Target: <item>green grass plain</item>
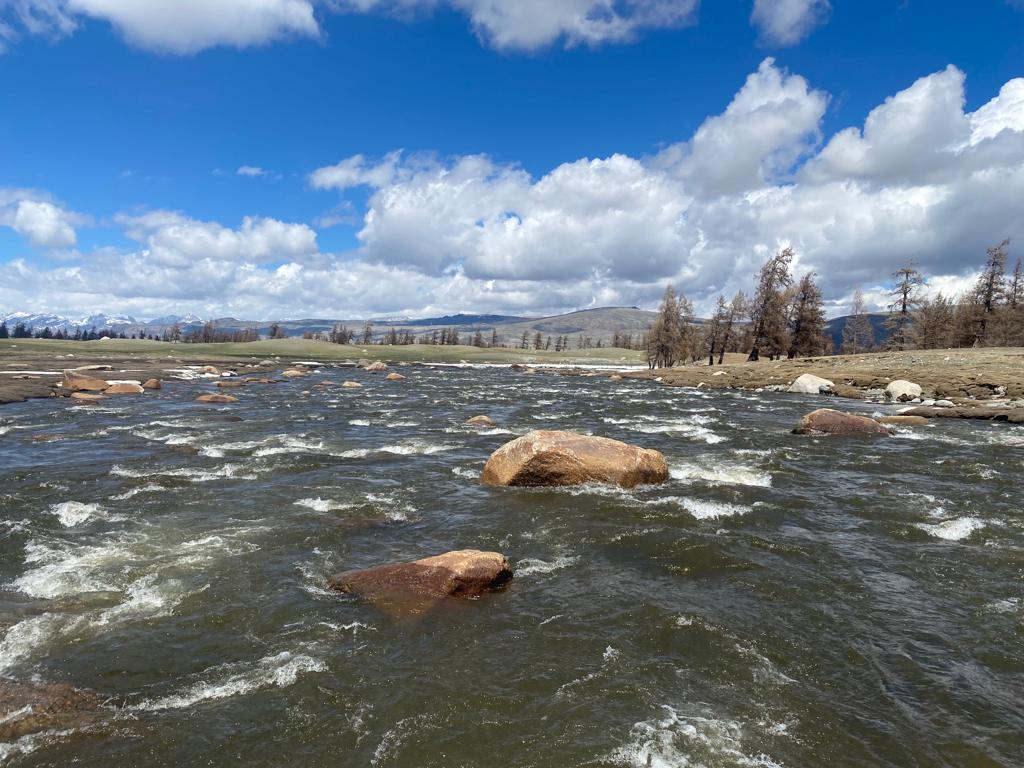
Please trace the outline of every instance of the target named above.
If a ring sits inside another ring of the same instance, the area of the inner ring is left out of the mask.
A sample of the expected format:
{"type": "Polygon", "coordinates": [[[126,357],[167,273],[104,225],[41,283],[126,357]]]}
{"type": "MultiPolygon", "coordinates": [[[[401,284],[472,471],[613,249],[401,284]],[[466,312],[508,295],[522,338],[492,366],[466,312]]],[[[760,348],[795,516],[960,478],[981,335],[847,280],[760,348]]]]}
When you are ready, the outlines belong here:
{"type": "Polygon", "coordinates": [[[92,360],[135,358],[192,362],[241,359],[259,361],[265,359],[335,361],[377,360],[401,362],[452,363],[560,363],[622,365],[635,365],[644,363],[644,355],[640,351],[608,348],[563,351],[497,348],[493,349],[459,345],[451,346],[416,345],[338,345],[320,341],[290,338],[241,343],[186,344],[154,341],[113,339],[87,342],[35,339],[0,340],[0,359],[12,364],[20,359],[41,362],[46,359],[68,356],[92,360]]]}

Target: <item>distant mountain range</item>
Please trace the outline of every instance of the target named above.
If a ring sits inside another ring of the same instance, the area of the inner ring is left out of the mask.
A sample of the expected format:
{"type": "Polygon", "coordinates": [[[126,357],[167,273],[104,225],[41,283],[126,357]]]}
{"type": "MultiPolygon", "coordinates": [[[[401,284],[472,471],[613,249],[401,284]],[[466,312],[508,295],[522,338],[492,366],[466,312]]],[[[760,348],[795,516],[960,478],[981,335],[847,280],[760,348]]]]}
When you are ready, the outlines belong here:
{"type": "MultiPolygon", "coordinates": [[[[518,341],[525,331],[531,338],[538,332],[545,336],[558,336],[587,337],[595,344],[600,340],[606,345],[615,333],[643,334],[653,319],[656,313],[632,307],[626,308],[611,307],[585,310],[559,315],[537,318],[489,314],[459,314],[417,319],[402,318],[348,319],[310,318],[291,320],[246,320],[228,317],[210,319],[218,329],[229,332],[252,330],[269,337],[272,325],[277,325],[289,336],[301,336],[306,333],[326,333],[337,325],[344,325],[360,335],[367,321],[373,326],[373,338],[378,339],[391,330],[412,332],[418,337],[440,329],[455,328],[467,337],[479,331],[489,338],[495,331],[502,343],[511,344],[518,341]]],[[[201,327],[207,320],[194,315],[171,315],[144,321],[125,315],[108,315],[100,313],[81,317],[73,317],[44,313],[11,312],[0,316],[11,328],[20,321],[31,330],[46,328],[73,332],[77,329],[104,329],[129,335],[160,335],[176,323],[184,334],[201,327]]]]}
{"type": "MultiPolygon", "coordinates": [[[[580,336],[608,345],[615,333],[642,335],[656,316],[656,312],[630,307],[605,307],[543,317],[528,317],[487,314],[459,314],[417,319],[401,318],[370,319],[374,338],[378,339],[394,328],[397,332],[410,331],[418,337],[444,328],[457,328],[461,334],[474,334],[478,330],[489,340],[491,333],[497,332],[500,342],[507,344],[518,343],[524,332],[531,338],[538,332],[545,336],[569,336],[572,344],[580,336]]],[[[184,334],[200,327],[207,321],[193,314],[164,316],[144,321],[125,315],[108,315],[100,313],[82,317],[71,317],[42,313],[11,312],[0,316],[11,328],[20,321],[32,330],[48,327],[53,331],[61,330],[73,332],[77,329],[105,329],[129,335],[160,335],[176,323],[184,334]]],[[[269,336],[272,324],[280,326],[288,336],[301,336],[306,333],[326,333],[339,323],[360,334],[367,320],[320,319],[316,318],[275,321],[255,321],[226,317],[211,320],[218,329],[230,332],[254,329],[263,336],[269,336]]],[[[841,348],[843,330],[849,316],[830,319],[825,327],[837,351],[841,348]]],[[[871,314],[876,344],[882,342],[889,335],[883,325],[886,315],[871,314]]]]}

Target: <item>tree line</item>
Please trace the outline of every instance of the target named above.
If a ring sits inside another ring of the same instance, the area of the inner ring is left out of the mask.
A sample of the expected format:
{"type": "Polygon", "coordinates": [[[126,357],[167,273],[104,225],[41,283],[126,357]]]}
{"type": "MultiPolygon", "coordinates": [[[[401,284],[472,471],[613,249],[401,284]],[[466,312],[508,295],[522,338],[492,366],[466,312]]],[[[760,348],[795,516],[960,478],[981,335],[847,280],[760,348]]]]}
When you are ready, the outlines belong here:
{"type": "MultiPolygon", "coordinates": [[[[758,274],[752,297],[741,291],[729,300],[719,295],[713,317],[699,325],[695,322],[691,302],[669,285],[644,342],[650,368],[665,367],[707,360],[707,365],[722,364],[726,353],[744,353],[749,361],[835,354],[832,338],[827,334],[823,296],[812,271],[795,280],[792,273],[793,249],[787,247],[767,259],[758,274]]],[[[891,350],[997,346],[1024,346],[1024,268],[1019,257],[1012,272],[1007,270],[1008,239],[988,249],[985,264],[974,286],[959,296],[949,296],[940,291],[928,296],[925,276],[912,264],[895,270],[884,325],[887,335],[882,345],[876,343],[871,314],[867,310],[863,292],[859,287],[854,290],[851,312],[843,328],[840,352],[847,355],[884,349],[891,350]]]]}

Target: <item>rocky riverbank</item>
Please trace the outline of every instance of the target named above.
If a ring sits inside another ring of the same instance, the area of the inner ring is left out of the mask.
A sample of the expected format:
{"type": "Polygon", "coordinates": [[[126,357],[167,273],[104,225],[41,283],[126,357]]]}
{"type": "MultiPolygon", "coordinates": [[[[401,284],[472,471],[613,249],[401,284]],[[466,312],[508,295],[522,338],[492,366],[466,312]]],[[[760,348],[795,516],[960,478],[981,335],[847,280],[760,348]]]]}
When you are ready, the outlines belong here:
{"type": "Polygon", "coordinates": [[[882,402],[891,398],[886,391],[892,382],[902,380],[918,384],[920,401],[947,401],[953,405],[971,407],[983,402],[987,405],[1024,401],[1024,349],[1014,348],[972,350],[930,350],[812,358],[712,366],[688,366],[679,368],[622,372],[623,377],[654,380],[665,386],[772,391],[786,392],[800,376],[810,374],[830,382],[827,393],[838,397],[882,402]]]}

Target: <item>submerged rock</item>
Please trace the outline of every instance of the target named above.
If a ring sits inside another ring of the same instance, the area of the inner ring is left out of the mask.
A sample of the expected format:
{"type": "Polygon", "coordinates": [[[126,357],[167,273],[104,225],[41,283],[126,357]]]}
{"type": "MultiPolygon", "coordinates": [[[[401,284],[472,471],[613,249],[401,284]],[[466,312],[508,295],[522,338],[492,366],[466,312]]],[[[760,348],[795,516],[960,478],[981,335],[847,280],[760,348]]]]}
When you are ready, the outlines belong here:
{"type": "Polygon", "coordinates": [[[350,593],[388,608],[419,612],[446,598],[475,598],[485,593],[503,588],[512,579],[513,573],[508,560],[500,553],[475,550],[458,550],[414,561],[345,572],[332,576],[328,581],[328,587],[341,592],[350,593]]]}
{"type": "Polygon", "coordinates": [[[215,383],[215,386],[219,388],[236,388],[244,386],[247,382],[239,380],[222,380],[215,383]]]}
{"type": "Polygon", "coordinates": [[[353,381],[344,381],[341,386],[344,388],[362,388],[362,385],[360,383],[353,381]]]}
{"type": "Polygon", "coordinates": [[[150,378],[143,383],[142,386],[144,389],[153,390],[158,390],[162,389],[162,384],[160,380],[155,378],[150,378]]]}
{"type": "Polygon", "coordinates": [[[138,394],[143,394],[145,391],[141,385],[132,383],[118,383],[111,385],[103,391],[104,394],[111,395],[138,394]]]}
{"type": "Polygon", "coordinates": [[[791,393],[810,394],[829,394],[834,386],[834,382],[809,373],[804,373],[797,378],[790,386],[787,391],[791,393]]]}
{"type": "Polygon", "coordinates": [[[1015,408],[984,406],[958,406],[954,407],[916,407],[908,410],[902,415],[906,416],[921,417],[925,419],[936,418],[952,418],[999,421],[1004,421],[1016,424],[1024,424],[1024,410],[1015,408]]]}
{"type": "Polygon", "coordinates": [[[642,484],[661,483],[668,479],[668,468],[664,456],[656,450],[646,449],[608,438],[581,435],[572,432],[539,430],[531,432],[504,445],[492,454],[482,471],[480,479],[485,484],[503,486],[564,486],[592,482],[612,484],[627,488],[642,484]]]}
{"type": "Polygon", "coordinates": [[[288,378],[292,378],[303,377],[309,374],[310,372],[304,369],[290,368],[291,369],[286,369],[281,372],[281,375],[288,378]]]}
{"type": "Polygon", "coordinates": [[[922,389],[918,384],[905,380],[897,380],[891,382],[886,386],[885,391],[887,397],[892,400],[900,402],[907,402],[921,397],[922,393],[922,389]]]}
{"type": "Polygon", "coordinates": [[[66,369],[64,372],[64,378],[60,385],[64,389],[68,389],[74,391],[85,391],[102,392],[111,385],[105,380],[83,374],[71,369],[66,369]]]}
{"type": "Polygon", "coordinates": [[[73,392],[70,396],[71,399],[81,403],[91,403],[106,399],[106,395],[87,392],[73,392]]]}
{"type": "Polygon", "coordinates": [[[889,431],[884,426],[874,419],[831,409],[817,409],[803,417],[792,433],[799,434],[862,435],[890,435],[889,431]]]}
{"type": "Polygon", "coordinates": [[[397,373],[393,372],[388,374],[385,378],[391,381],[402,381],[406,379],[406,377],[397,373]]]}
{"type": "Polygon", "coordinates": [[[882,416],[875,418],[879,423],[889,425],[918,426],[926,425],[929,423],[927,418],[920,416],[901,414],[903,415],[894,415],[882,416]]]}
{"type": "Polygon", "coordinates": [[[468,425],[491,427],[496,427],[497,425],[491,418],[485,415],[478,415],[467,419],[464,423],[468,425]]]}
{"type": "Polygon", "coordinates": [[[65,683],[49,683],[29,682],[0,678],[0,742],[9,742],[29,734],[52,730],[65,730],[89,724],[100,710],[100,703],[96,695],[65,683]]]}
{"type": "Polygon", "coordinates": [[[228,395],[216,393],[212,393],[208,394],[202,394],[196,398],[196,402],[207,403],[234,403],[239,402],[238,398],[228,395]]]}

